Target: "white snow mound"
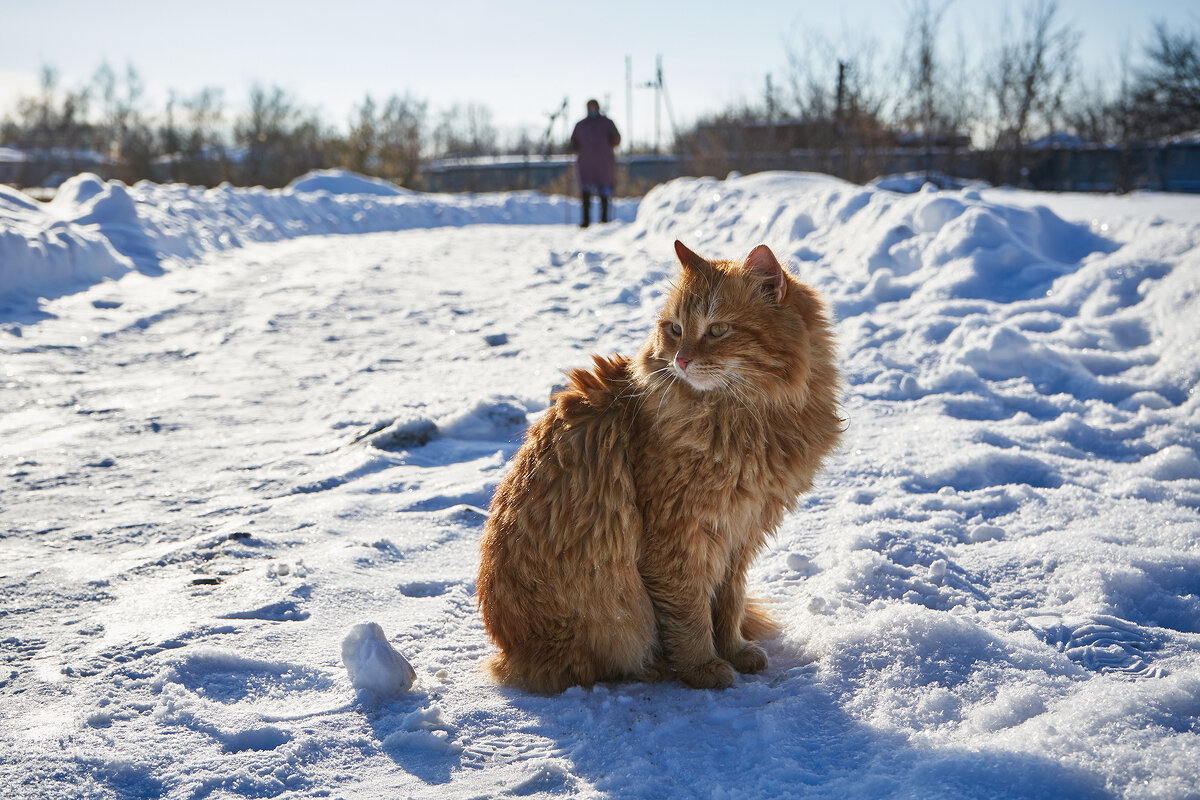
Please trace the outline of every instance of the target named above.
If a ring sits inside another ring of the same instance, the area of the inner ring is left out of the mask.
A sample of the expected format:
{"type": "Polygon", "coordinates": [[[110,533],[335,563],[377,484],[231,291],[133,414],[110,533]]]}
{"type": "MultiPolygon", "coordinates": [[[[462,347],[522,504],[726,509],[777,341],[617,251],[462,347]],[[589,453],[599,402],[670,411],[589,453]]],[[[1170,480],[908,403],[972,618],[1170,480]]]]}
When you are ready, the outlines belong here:
{"type": "Polygon", "coordinates": [[[389,643],[381,626],[373,621],[353,626],[342,644],[342,659],[355,689],[368,693],[381,700],[398,697],[411,690],[416,678],[416,672],[406,658],[389,643]]]}

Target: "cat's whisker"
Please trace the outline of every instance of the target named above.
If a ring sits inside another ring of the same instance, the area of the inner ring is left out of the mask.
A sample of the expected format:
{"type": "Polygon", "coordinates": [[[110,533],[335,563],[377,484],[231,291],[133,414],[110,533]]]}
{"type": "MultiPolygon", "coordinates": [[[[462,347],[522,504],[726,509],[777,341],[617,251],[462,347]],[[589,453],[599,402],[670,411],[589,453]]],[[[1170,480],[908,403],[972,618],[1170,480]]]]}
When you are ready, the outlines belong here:
{"type": "Polygon", "coordinates": [[[771,370],[752,367],[739,363],[734,363],[729,366],[738,372],[747,373],[751,373],[761,375],[765,375],[773,377],[778,377],[778,373],[771,370]]]}
{"type": "Polygon", "coordinates": [[[661,419],[662,406],[670,390],[678,380],[678,374],[672,369],[668,367],[667,372],[669,381],[665,389],[663,389],[655,415],[656,422],[661,419]]]}
{"type": "MultiPolygon", "coordinates": [[[[665,389],[661,388],[674,380],[674,372],[670,364],[646,374],[646,381],[643,391],[631,396],[639,398],[634,415],[630,422],[630,428],[636,418],[636,414],[640,413],[647,400],[661,390],[665,399],[665,389]]],[[[662,400],[660,398],[659,409],[661,409],[662,400]]],[[[656,412],[656,420],[660,414],[656,412]]]]}
{"type": "MultiPolygon", "coordinates": [[[[752,390],[760,397],[766,398],[767,394],[761,383],[756,382],[751,380],[742,373],[745,372],[760,372],[755,370],[745,370],[740,367],[729,372],[730,378],[752,390]]],[[[763,374],[769,374],[764,371],[763,374]]]]}
{"type": "Polygon", "coordinates": [[[744,411],[761,425],[766,426],[760,409],[767,399],[767,394],[760,386],[743,376],[733,373],[727,373],[722,376],[725,380],[727,393],[735,399],[744,411]],[[757,399],[758,403],[751,403],[752,399],[757,399]]]}
{"type": "Polygon", "coordinates": [[[745,412],[759,423],[764,424],[758,409],[750,403],[750,394],[761,394],[760,390],[747,380],[735,375],[725,375],[727,393],[734,398],[745,412]]]}

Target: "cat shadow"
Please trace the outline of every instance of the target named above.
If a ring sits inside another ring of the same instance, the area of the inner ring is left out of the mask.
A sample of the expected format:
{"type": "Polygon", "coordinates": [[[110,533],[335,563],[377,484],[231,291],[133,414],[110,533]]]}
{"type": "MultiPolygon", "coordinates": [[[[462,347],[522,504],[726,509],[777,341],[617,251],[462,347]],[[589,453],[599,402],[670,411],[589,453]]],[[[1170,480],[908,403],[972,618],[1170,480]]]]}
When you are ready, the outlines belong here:
{"type": "Polygon", "coordinates": [[[568,772],[609,796],[704,797],[902,797],[1051,798],[1066,800],[1104,800],[1116,796],[1105,790],[1102,777],[1037,754],[946,748],[917,744],[902,734],[864,724],[814,678],[818,667],[801,652],[791,652],[777,641],[768,643],[773,664],[763,675],[743,676],[725,691],[695,691],[676,683],[598,685],[589,689],[574,688],[552,699],[504,689],[512,705],[532,720],[522,732],[547,739],[572,763],[568,772]]]}

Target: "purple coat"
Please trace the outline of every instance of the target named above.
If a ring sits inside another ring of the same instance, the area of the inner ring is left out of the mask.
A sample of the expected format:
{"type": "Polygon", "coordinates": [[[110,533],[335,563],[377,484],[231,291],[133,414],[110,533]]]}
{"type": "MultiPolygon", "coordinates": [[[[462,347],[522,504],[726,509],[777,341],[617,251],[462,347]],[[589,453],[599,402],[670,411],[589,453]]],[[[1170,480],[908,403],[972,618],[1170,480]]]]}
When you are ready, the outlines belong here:
{"type": "Polygon", "coordinates": [[[613,187],[615,178],[615,157],[614,150],[621,142],[620,134],[612,120],[602,115],[586,117],[575,125],[571,138],[571,148],[577,155],[577,173],[580,187],[613,187]]]}

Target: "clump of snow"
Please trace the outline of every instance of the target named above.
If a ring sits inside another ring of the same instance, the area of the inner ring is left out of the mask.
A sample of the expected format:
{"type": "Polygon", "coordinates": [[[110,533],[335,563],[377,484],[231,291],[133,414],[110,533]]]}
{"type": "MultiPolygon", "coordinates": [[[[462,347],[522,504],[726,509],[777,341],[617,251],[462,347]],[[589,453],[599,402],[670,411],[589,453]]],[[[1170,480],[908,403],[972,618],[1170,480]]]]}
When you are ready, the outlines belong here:
{"type": "Polygon", "coordinates": [[[341,645],[342,660],[354,687],[374,698],[382,700],[394,699],[410,691],[416,679],[415,670],[403,655],[393,647],[387,639],[381,626],[373,621],[354,625],[341,645]]]}

